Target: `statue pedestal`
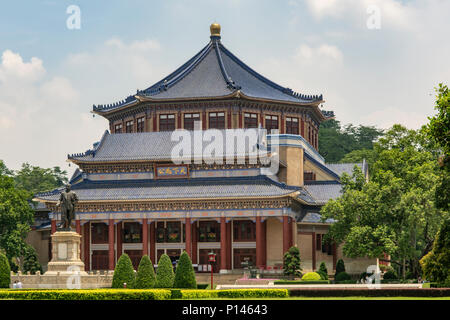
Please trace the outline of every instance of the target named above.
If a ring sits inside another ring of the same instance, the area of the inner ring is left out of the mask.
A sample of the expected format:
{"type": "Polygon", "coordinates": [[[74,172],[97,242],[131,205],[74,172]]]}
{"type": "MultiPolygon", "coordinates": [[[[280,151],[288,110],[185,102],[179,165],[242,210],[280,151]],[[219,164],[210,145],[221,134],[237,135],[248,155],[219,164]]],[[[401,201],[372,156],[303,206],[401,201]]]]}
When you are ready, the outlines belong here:
{"type": "Polygon", "coordinates": [[[58,231],[51,235],[52,240],[52,258],[48,265],[48,271],[43,275],[59,275],[63,276],[70,275],[88,275],[84,270],[84,264],[80,258],[80,243],[81,235],[73,231],[58,231]]]}

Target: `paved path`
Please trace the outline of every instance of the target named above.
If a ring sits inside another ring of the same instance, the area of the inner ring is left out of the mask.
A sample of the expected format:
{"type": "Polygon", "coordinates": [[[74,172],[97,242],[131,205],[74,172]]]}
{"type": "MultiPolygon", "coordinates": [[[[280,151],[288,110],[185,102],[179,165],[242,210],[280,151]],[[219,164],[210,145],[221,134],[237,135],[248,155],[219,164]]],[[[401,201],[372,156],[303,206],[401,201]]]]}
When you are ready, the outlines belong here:
{"type": "MultiPolygon", "coordinates": [[[[282,289],[313,289],[340,289],[355,288],[364,289],[369,287],[365,284],[327,284],[295,285],[274,285],[273,283],[269,283],[269,285],[218,285],[215,289],[247,289],[251,288],[268,289],[273,289],[277,288],[282,289]]],[[[416,283],[412,284],[379,284],[380,288],[386,288],[390,289],[399,288],[422,288],[422,284],[416,283]]]]}

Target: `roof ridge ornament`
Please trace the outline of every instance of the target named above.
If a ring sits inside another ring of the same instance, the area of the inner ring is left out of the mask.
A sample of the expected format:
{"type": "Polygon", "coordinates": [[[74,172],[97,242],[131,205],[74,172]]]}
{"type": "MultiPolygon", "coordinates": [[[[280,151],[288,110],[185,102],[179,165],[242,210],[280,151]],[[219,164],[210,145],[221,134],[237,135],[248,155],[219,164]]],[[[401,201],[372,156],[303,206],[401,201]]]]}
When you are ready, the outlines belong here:
{"type": "Polygon", "coordinates": [[[221,28],[220,24],[216,23],[212,23],[210,26],[210,34],[211,34],[210,38],[213,39],[219,39],[221,38],[220,31],[221,33],[221,28]]]}

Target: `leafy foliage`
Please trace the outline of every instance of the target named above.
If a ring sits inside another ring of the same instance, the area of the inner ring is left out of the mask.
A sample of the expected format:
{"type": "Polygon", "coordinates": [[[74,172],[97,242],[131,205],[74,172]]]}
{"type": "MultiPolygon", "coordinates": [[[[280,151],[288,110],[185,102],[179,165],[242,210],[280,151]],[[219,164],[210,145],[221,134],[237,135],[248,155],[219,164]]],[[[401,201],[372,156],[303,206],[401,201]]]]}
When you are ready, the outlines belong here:
{"type": "Polygon", "coordinates": [[[153,265],[148,255],[144,255],[141,259],[140,263],[139,264],[137,273],[136,278],[135,288],[141,289],[145,289],[152,288],[155,286],[156,282],[156,276],[154,270],[153,265]]]}
{"type": "Polygon", "coordinates": [[[433,248],[426,256],[422,258],[420,262],[423,270],[423,274],[427,280],[434,282],[441,283],[450,282],[450,219],[447,219],[443,224],[434,243],[433,248]]]}
{"type": "Polygon", "coordinates": [[[156,287],[159,288],[171,288],[173,287],[174,279],[174,274],[172,264],[170,257],[166,254],[163,254],[158,262],[158,265],[156,275],[156,287]]]}
{"type": "Polygon", "coordinates": [[[314,272],[308,272],[304,274],[301,279],[303,281],[316,281],[321,280],[321,276],[318,273],[314,272]]]}
{"type": "Polygon", "coordinates": [[[343,248],[344,255],[350,257],[369,257],[374,258],[383,257],[384,253],[389,254],[393,263],[403,266],[403,275],[407,264],[414,273],[419,272],[419,259],[430,250],[435,235],[443,219],[448,213],[437,208],[434,199],[435,190],[438,179],[436,157],[423,131],[409,130],[399,125],[394,125],[374,146],[377,161],[373,164],[371,180],[366,183],[359,168],[355,168],[352,177],[344,174],[342,180],[344,193],[339,198],[329,201],[321,210],[323,219],[334,218],[337,222],[331,226],[325,239],[332,239],[338,244],[344,243],[343,248]]]}
{"type": "Polygon", "coordinates": [[[345,266],[345,264],[343,260],[341,259],[339,259],[336,264],[336,269],[335,278],[336,276],[336,275],[342,272],[345,272],[346,271],[345,266]]]}
{"type": "Polygon", "coordinates": [[[351,278],[349,274],[344,271],[343,271],[339,273],[338,273],[335,278],[335,281],[338,282],[351,280],[351,278]]]}
{"type": "Polygon", "coordinates": [[[0,252],[0,288],[9,288],[10,286],[11,279],[10,278],[10,273],[11,271],[7,257],[4,254],[0,252]]]}
{"type": "Polygon", "coordinates": [[[18,188],[26,190],[34,195],[39,192],[48,191],[62,186],[66,184],[68,180],[66,171],[61,171],[60,167],[48,168],[41,168],[37,166],[32,166],[27,163],[23,163],[21,169],[16,172],[14,178],[16,185],[18,188]]]}
{"type": "Polygon", "coordinates": [[[43,271],[41,265],[40,265],[36,251],[32,246],[28,245],[25,249],[24,251],[24,255],[23,270],[24,273],[29,272],[34,275],[38,270],[42,275],[43,271]]]}
{"type": "Polygon", "coordinates": [[[196,289],[197,286],[194,269],[193,269],[191,260],[188,254],[184,250],[178,262],[175,275],[174,284],[174,288],[185,288],[190,289],[188,288],[196,289]]]}
{"type": "Polygon", "coordinates": [[[300,252],[298,248],[294,246],[292,246],[284,255],[284,264],[283,268],[284,270],[284,274],[289,276],[300,277],[301,275],[301,267],[300,252]]]}
{"type": "Polygon", "coordinates": [[[383,279],[388,279],[392,280],[394,279],[398,279],[398,275],[392,270],[387,271],[383,276],[383,279]]]}
{"type": "Polygon", "coordinates": [[[326,267],[325,262],[322,262],[320,265],[318,272],[321,277],[322,280],[328,280],[328,271],[326,267]]]}
{"type": "Polygon", "coordinates": [[[133,267],[131,260],[128,255],[125,253],[120,256],[120,257],[115,268],[113,278],[112,284],[112,288],[123,288],[125,282],[127,288],[134,288],[135,280],[135,275],[133,267]]]}

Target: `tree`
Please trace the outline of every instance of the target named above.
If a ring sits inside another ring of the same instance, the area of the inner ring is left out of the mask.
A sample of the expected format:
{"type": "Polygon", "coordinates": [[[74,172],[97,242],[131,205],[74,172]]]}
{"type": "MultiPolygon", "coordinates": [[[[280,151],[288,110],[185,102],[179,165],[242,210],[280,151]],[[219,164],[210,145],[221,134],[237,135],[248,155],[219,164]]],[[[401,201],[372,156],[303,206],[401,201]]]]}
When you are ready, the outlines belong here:
{"type": "Polygon", "coordinates": [[[429,253],[420,260],[421,266],[422,266],[423,274],[427,280],[443,284],[444,283],[450,284],[450,219],[447,219],[443,224],[434,243],[433,248],[429,253]]]}
{"type": "Polygon", "coordinates": [[[450,207],[450,89],[445,85],[439,83],[439,88],[436,88],[437,95],[435,108],[439,113],[433,117],[429,118],[430,122],[425,128],[425,130],[428,135],[440,148],[441,154],[439,160],[440,169],[439,178],[439,182],[436,189],[436,202],[438,207],[448,211],[450,207]]]}
{"type": "Polygon", "coordinates": [[[135,287],[139,289],[153,288],[155,286],[156,282],[156,278],[154,270],[153,265],[148,255],[144,255],[141,259],[140,263],[139,264],[136,279],[136,283],[135,287]]]}
{"type": "Polygon", "coordinates": [[[284,264],[283,268],[284,270],[284,274],[289,276],[300,277],[301,275],[301,267],[300,252],[298,248],[294,246],[292,246],[284,255],[284,264]]]}
{"type": "Polygon", "coordinates": [[[4,254],[0,252],[0,288],[9,288],[10,286],[11,279],[10,275],[11,271],[8,259],[4,254]]]}
{"type": "Polygon", "coordinates": [[[30,226],[33,222],[33,212],[27,200],[29,196],[28,192],[18,189],[15,187],[13,178],[5,175],[0,175],[0,248],[3,249],[11,265],[14,257],[21,257],[27,246],[25,239],[30,229],[30,226]]]}
{"type": "Polygon", "coordinates": [[[0,175],[5,175],[9,176],[13,175],[13,171],[8,169],[2,160],[0,160],[0,175]]]}
{"type": "Polygon", "coordinates": [[[43,271],[42,268],[38,260],[38,257],[36,251],[32,246],[29,245],[25,247],[23,254],[23,273],[30,272],[31,274],[35,274],[38,270],[42,275],[43,271]]]}
{"type": "Polygon", "coordinates": [[[326,267],[325,262],[322,262],[320,265],[319,269],[317,273],[320,274],[322,279],[324,280],[328,280],[328,271],[326,267]]]}
{"type": "Polygon", "coordinates": [[[115,268],[113,278],[112,284],[112,288],[123,288],[125,282],[127,288],[134,288],[135,280],[135,275],[133,267],[131,260],[128,255],[125,253],[120,256],[120,257],[115,268]]]}
{"type": "Polygon", "coordinates": [[[171,288],[173,287],[174,279],[174,275],[172,263],[170,258],[167,254],[163,254],[160,258],[158,262],[158,265],[156,275],[156,286],[154,287],[161,288],[171,288]]]}
{"type": "Polygon", "coordinates": [[[407,264],[415,275],[420,271],[419,261],[431,248],[436,233],[443,219],[449,213],[436,208],[434,195],[438,179],[436,161],[436,157],[430,149],[422,131],[409,130],[399,125],[394,125],[374,146],[377,160],[374,164],[370,181],[366,183],[361,180],[362,172],[356,167],[351,177],[344,174],[342,180],[344,193],[339,198],[329,201],[321,210],[323,219],[334,218],[337,222],[332,225],[325,239],[332,239],[338,244],[343,244],[344,254],[349,257],[361,257],[382,258],[385,252],[391,256],[391,262],[402,267],[405,277],[407,264]]]}
{"type": "Polygon", "coordinates": [[[346,271],[345,266],[345,264],[343,260],[341,259],[339,259],[336,264],[336,269],[335,278],[336,280],[337,275],[342,272],[345,272],[346,271]]]}
{"type": "Polygon", "coordinates": [[[193,269],[191,260],[188,254],[184,250],[178,262],[175,275],[174,283],[173,288],[188,288],[196,289],[197,287],[196,279],[194,269],[193,269]]]}
{"type": "Polygon", "coordinates": [[[56,188],[60,187],[66,184],[68,180],[66,171],[61,171],[60,167],[55,167],[51,169],[47,168],[48,169],[41,168],[37,166],[32,166],[27,163],[23,163],[21,169],[16,172],[14,178],[17,187],[28,191],[33,195],[40,192],[52,190],[56,188]]]}

